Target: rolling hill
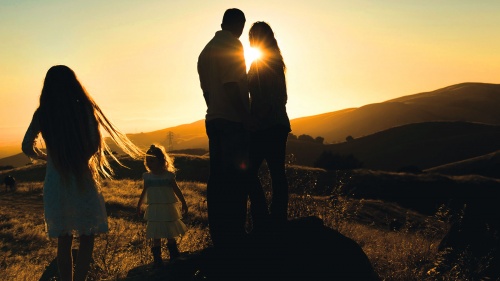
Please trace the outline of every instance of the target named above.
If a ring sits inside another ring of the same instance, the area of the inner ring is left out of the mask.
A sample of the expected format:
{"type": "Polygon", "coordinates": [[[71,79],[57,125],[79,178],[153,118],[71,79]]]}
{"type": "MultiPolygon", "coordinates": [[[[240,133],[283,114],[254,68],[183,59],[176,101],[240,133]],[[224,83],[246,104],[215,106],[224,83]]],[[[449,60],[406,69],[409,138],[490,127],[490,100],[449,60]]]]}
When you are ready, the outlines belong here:
{"type": "Polygon", "coordinates": [[[494,152],[479,156],[463,160],[446,164],[431,168],[425,170],[425,172],[433,173],[437,173],[449,175],[469,175],[473,174],[488,177],[500,179],[500,150],[494,152]]]}
{"type": "MultiPolygon", "coordinates": [[[[474,83],[462,83],[432,91],[405,96],[379,103],[370,104],[357,108],[352,108],[311,116],[291,119],[292,133],[296,135],[306,134],[313,137],[320,136],[324,138],[325,142],[341,145],[327,148],[350,152],[345,148],[354,144],[345,144],[346,136],[351,136],[357,140],[393,128],[415,123],[427,123],[436,121],[453,121],[474,122],[495,125],[500,125],[500,115],[497,111],[500,107],[500,84],[474,83]]],[[[162,144],[171,150],[178,150],[194,148],[208,149],[208,141],[205,131],[204,120],[199,120],[194,122],[151,132],[136,134],[128,134],[131,140],[139,146],[145,148],[154,143],[162,144]]],[[[288,148],[289,153],[294,153],[297,163],[310,165],[325,148],[320,144],[313,144],[301,142],[289,141],[288,148]]],[[[369,152],[377,147],[370,143],[365,143],[367,152],[360,152],[366,165],[373,165],[378,168],[391,170],[411,162],[421,168],[432,168],[431,164],[440,165],[447,164],[440,161],[425,163],[418,161],[407,161],[397,164],[390,164],[388,158],[386,166],[376,165],[374,157],[387,157],[377,153],[369,152]]],[[[10,165],[17,166],[26,164],[27,157],[20,155],[16,155],[6,158],[0,159],[0,165],[10,165]]],[[[400,152],[406,150],[402,147],[403,140],[398,141],[396,134],[392,137],[380,137],[393,139],[393,148],[385,151],[389,154],[399,146],[400,152]]],[[[456,156],[450,157],[450,161],[454,162],[481,155],[482,154],[466,155],[457,152],[456,156]]],[[[450,146],[443,146],[443,153],[454,154],[453,149],[461,149],[459,145],[453,146],[450,139],[450,146]]],[[[418,133],[427,134],[426,130],[422,130],[413,132],[407,131],[406,134],[413,135],[415,139],[419,139],[418,133]]],[[[466,144],[473,146],[477,146],[472,135],[466,137],[471,140],[466,144]]],[[[483,150],[483,154],[495,151],[498,147],[489,151],[483,150]]],[[[111,145],[112,149],[120,151],[115,146],[111,145]]],[[[431,133],[436,131],[428,127],[431,133]]],[[[483,136],[479,135],[474,138],[479,139],[483,136]]],[[[449,122],[450,126],[457,126],[449,122]]],[[[404,138],[404,134],[398,136],[404,138]]]]}
{"type": "Polygon", "coordinates": [[[500,125],[500,84],[472,83],[462,83],[433,91],[406,96],[379,103],[369,104],[358,108],[354,108],[295,119],[291,121],[293,133],[296,135],[307,134],[314,137],[321,136],[328,142],[343,142],[348,135],[356,138],[369,135],[386,129],[406,124],[433,121],[466,121],[500,125]]]}
{"type": "MultiPolygon", "coordinates": [[[[148,147],[153,143],[159,143],[172,150],[178,150],[194,148],[204,148],[208,150],[208,139],[205,130],[205,120],[199,120],[192,123],[177,126],[147,133],[133,134],[127,134],[128,137],[137,145],[141,147],[148,147]],[[172,140],[171,145],[169,142],[169,132],[172,136],[172,140]]],[[[116,146],[114,146],[115,150],[116,146]]]]}
{"type": "MultiPolygon", "coordinates": [[[[406,96],[380,103],[369,104],[358,108],[352,108],[311,116],[291,119],[292,133],[296,135],[306,134],[314,137],[321,136],[328,142],[332,143],[343,142],[348,135],[357,138],[369,135],[387,129],[407,124],[434,121],[464,121],[500,125],[500,115],[497,111],[500,107],[500,84],[472,83],[462,83],[433,91],[406,96]]],[[[173,149],[199,148],[208,149],[208,142],[205,131],[204,120],[199,120],[195,122],[152,132],[129,135],[133,141],[139,145],[148,146],[153,142],[159,142],[168,147],[167,136],[169,132],[173,133],[173,149]]]]}
{"type": "Polygon", "coordinates": [[[29,158],[30,157],[28,157],[22,153],[17,153],[17,154],[6,157],[0,159],[0,166],[9,166],[18,167],[26,165],[31,162],[29,158]]]}
{"type": "Polygon", "coordinates": [[[19,143],[7,143],[2,146],[0,146],[0,158],[2,158],[10,156],[20,152],[21,148],[21,144],[19,143]]]}
{"type": "Polygon", "coordinates": [[[336,154],[347,155],[352,154],[363,163],[364,168],[377,170],[396,171],[405,166],[415,166],[421,169],[426,169],[490,153],[500,149],[500,126],[479,123],[461,122],[428,122],[408,124],[392,128],[347,142],[325,145],[289,142],[288,149],[290,153],[294,153],[297,162],[303,165],[312,165],[323,151],[331,151],[336,154]]]}

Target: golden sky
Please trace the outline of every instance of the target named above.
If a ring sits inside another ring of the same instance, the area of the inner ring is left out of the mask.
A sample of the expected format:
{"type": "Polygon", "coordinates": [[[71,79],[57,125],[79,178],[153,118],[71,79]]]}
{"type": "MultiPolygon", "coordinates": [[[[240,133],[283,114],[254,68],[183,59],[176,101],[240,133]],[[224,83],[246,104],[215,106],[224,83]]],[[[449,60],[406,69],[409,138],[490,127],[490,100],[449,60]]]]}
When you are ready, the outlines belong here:
{"type": "Polygon", "coordinates": [[[247,22],[240,40],[248,48],[248,29],[254,21],[267,21],[274,30],[287,65],[288,103],[287,108],[290,118],[308,116],[383,101],[401,96],[428,91],[463,82],[500,83],[500,1],[482,1],[448,0],[438,1],[404,0],[321,0],[181,1],[138,1],[122,0],[60,1],[0,0],[0,146],[20,142],[36,107],[46,71],[53,65],[64,64],[72,68],[86,88],[110,119],[125,133],[147,132],[196,121],[204,118],[206,108],[200,88],[196,69],[197,57],[204,46],[220,28],[223,12],[228,8],[240,8],[246,14],[247,22]]]}

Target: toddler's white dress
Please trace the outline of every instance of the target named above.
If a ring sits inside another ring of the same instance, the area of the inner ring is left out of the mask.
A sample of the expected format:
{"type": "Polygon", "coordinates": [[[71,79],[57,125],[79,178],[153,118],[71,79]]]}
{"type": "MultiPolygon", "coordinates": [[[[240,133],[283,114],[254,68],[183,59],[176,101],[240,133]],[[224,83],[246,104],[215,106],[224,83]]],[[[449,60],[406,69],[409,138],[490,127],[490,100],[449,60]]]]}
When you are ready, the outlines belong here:
{"type": "Polygon", "coordinates": [[[181,221],[182,216],[178,206],[179,201],[173,190],[173,185],[175,181],[175,174],[171,172],[167,172],[158,175],[148,172],[143,174],[144,186],[146,189],[145,202],[147,205],[146,211],[143,218],[147,221],[146,234],[146,238],[152,238],[156,239],[163,238],[174,238],[184,234],[187,230],[186,225],[181,221]]]}
{"type": "MultiPolygon", "coordinates": [[[[84,181],[85,188],[78,187],[76,180],[73,176],[67,183],[64,183],[60,173],[56,170],[50,157],[50,151],[46,151],[48,156],[43,189],[44,213],[46,229],[49,237],[57,237],[67,235],[88,235],[108,232],[108,223],[104,200],[97,184],[92,177],[90,173],[84,177],[84,181]]],[[[40,128],[36,112],[23,139],[22,148],[23,152],[28,156],[32,158],[36,158],[35,145],[37,137],[40,132],[40,128]]],[[[90,141],[97,141],[96,135],[94,135],[90,141]]],[[[96,131],[95,134],[100,132],[96,131]]]]}

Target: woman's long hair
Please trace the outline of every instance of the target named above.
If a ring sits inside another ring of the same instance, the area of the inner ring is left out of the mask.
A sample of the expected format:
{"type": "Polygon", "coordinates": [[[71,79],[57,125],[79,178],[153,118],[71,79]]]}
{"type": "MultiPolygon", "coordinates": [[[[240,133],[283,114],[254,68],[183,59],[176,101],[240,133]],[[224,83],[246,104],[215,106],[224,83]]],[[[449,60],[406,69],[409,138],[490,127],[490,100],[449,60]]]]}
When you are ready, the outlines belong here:
{"type": "Polygon", "coordinates": [[[273,31],[270,26],[270,25],[262,21],[254,22],[249,31],[249,40],[251,46],[259,49],[262,54],[262,60],[266,62],[266,58],[272,58],[280,63],[280,67],[283,69],[283,73],[286,72],[286,66],[283,59],[282,55],[273,31]]]}
{"type": "Polygon", "coordinates": [[[79,184],[83,181],[88,171],[96,181],[99,177],[99,173],[102,177],[111,178],[113,171],[106,156],[107,154],[119,163],[118,159],[114,156],[101,134],[99,128],[101,127],[108,132],[112,140],[126,153],[135,159],[143,156],[143,152],[137,147],[111,123],[78,80],[75,73],[68,66],[58,65],[50,68],[46,75],[40,98],[40,104],[36,112],[40,125],[42,135],[55,168],[60,172],[64,180],[68,180],[73,175],[79,184]]]}

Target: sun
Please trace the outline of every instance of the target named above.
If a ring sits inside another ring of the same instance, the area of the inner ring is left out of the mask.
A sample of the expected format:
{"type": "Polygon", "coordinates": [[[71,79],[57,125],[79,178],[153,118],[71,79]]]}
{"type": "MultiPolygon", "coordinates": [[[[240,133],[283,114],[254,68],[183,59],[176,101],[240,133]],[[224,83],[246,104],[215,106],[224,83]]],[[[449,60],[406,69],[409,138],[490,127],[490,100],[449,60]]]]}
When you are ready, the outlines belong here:
{"type": "Polygon", "coordinates": [[[245,59],[247,66],[248,66],[255,60],[261,57],[261,53],[260,50],[256,48],[249,47],[245,49],[244,53],[245,59]]]}

